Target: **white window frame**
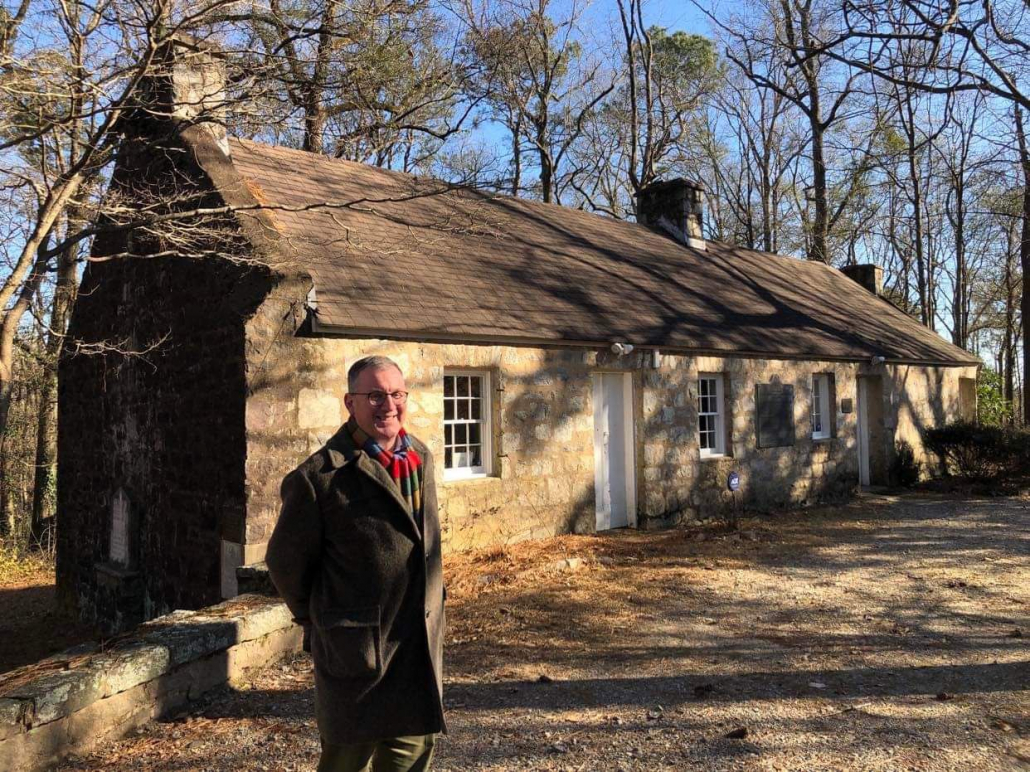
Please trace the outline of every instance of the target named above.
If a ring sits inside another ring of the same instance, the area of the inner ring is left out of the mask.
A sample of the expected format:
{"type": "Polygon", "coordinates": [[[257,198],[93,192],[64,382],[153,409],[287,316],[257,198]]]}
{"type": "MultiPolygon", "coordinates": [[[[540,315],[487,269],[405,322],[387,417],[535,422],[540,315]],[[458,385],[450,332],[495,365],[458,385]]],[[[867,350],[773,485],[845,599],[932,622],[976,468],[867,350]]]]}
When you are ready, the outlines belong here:
{"type": "Polygon", "coordinates": [[[697,385],[698,393],[697,398],[698,420],[698,439],[701,458],[717,458],[726,456],[726,446],[727,440],[725,426],[725,410],[724,377],[722,373],[699,373],[697,385]],[[714,416],[714,422],[715,446],[710,448],[701,447],[701,430],[702,416],[714,416]],[[702,412],[701,408],[702,392],[702,383],[707,381],[715,384],[715,392],[716,412],[702,412]]]}
{"type": "Polygon", "coordinates": [[[812,376],[811,437],[815,440],[830,439],[833,435],[832,429],[834,418],[830,396],[832,388],[832,376],[827,373],[817,373],[812,376]],[[817,414],[822,428],[817,431],[817,414]]]}
{"type": "MultiPolygon", "coordinates": [[[[481,379],[481,419],[458,419],[456,410],[452,419],[444,418],[444,457],[442,461],[444,468],[444,480],[449,481],[470,479],[491,476],[493,466],[492,435],[492,409],[491,372],[483,370],[445,369],[444,378],[453,377],[476,377],[481,379]],[[446,438],[446,426],[480,424],[481,465],[446,468],[447,443],[446,438]]],[[[447,399],[445,395],[445,417],[447,399]]]]}

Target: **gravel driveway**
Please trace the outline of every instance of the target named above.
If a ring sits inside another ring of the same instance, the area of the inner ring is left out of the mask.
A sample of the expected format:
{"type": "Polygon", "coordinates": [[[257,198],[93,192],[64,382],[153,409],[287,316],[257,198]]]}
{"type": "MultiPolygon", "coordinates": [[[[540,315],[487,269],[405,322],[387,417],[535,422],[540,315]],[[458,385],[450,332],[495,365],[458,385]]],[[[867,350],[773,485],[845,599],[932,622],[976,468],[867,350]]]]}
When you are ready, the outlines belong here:
{"type": "MultiPolygon", "coordinates": [[[[447,558],[449,622],[446,699],[450,734],[439,742],[436,770],[1030,770],[1030,619],[1030,499],[866,496],[849,505],[745,520],[740,533],[728,533],[715,525],[657,533],[621,532],[594,537],[567,537],[447,558]]],[[[218,695],[193,710],[61,767],[68,770],[313,770],[318,753],[309,660],[303,657],[268,669],[243,689],[218,695]]]]}

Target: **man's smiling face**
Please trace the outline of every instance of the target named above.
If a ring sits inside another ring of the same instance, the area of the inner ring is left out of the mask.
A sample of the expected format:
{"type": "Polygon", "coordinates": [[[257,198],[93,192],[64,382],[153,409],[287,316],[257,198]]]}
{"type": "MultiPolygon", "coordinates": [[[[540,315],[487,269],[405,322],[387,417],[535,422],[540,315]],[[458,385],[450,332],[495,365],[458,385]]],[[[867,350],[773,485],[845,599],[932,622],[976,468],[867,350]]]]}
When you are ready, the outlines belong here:
{"type": "Polygon", "coordinates": [[[359,373],[355,387],[355,393],[345,394],[345,405],[361,429],[369,435],[385,450],[392,450],[406,414],[406,403],[399,404],[389,397],[379,406],[373,406],[366,394],[373,392],[383,392],[388,395],[398,391],[403,392],[407,391],[402,373],[395,367],[365,369],[359,373]]]}

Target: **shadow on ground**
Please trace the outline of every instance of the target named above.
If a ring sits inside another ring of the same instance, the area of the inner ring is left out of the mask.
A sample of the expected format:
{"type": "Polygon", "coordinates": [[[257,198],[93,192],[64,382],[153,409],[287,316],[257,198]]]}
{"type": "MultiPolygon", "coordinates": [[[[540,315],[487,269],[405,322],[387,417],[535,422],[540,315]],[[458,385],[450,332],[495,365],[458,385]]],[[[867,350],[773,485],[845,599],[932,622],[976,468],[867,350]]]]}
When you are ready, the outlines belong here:
{"type": "Polygon", "coordinates": [[[92,639],[92,629],[73,616],[65,613],[57,607],[52,576],[46,582],[21,586],[0,587],[0,673],[30,664],[64,649],[92,639]]]}
{"type": "MultiPolygon", "coordinates": [[[[436,770],[618,769],[1003,770],[1030,768],[1030,658],[1027,647],[1030,502],[916,496],[858,501],[848,506],[747,520],[741,533],[702,527],[655,533],[622,532],[593,537],[568,537],[448,558],[449,619],[446,696],[450,734],[440,742],[436,770]],[[570,559],[566,569],[556,568],[558,557],[570,559]]],[[[249,688],[232,692],[64,768],[77,770],[312,769],[318,753],[309,659],[305,656],[262,673],[249,688]]]]}

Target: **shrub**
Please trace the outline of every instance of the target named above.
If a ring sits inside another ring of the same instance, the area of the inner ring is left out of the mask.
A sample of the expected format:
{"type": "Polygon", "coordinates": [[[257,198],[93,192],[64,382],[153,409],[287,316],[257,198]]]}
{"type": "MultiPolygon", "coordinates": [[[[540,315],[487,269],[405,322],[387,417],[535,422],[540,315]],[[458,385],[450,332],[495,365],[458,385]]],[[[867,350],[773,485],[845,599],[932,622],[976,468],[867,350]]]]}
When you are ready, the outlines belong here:
{"type": "Polygon", "coordinates": [[[42,577],[53,577],[54,565],[52,555],[44,552],[35,552],[19,549],[0,539],[0,587],[15,583],[37,581],[42,577]]]}
{"type": "Polygon", "coordinates": [[[1003,382],[1001,376],[994,370],[988,367],[984,367],[980,371],[977,383],[977,411],[979,423],[989,425],[1005,425],[1011,423],[1012,413],[1012,404],[1005,400],[1003,382]]]}
{"type": "Polygon", "coordinates": [[[991,481],[1003,478],[1021,479],[1030,474],[1030,432],[1001,426],[987,426],[961,422],[929,430],[925,434],[923,440],[926,449],[939,457],[945,474],[955,474],[979,482],[991,481]]]}
{"type": "Polygon", "coordinates": [[[916,461],[914,450],[909,442],[902,440],[897,443],[894,456],[891,462],[889,473],[892,484],[906,488],[914,486],[920,479],[920,464],[916,461]]]}

